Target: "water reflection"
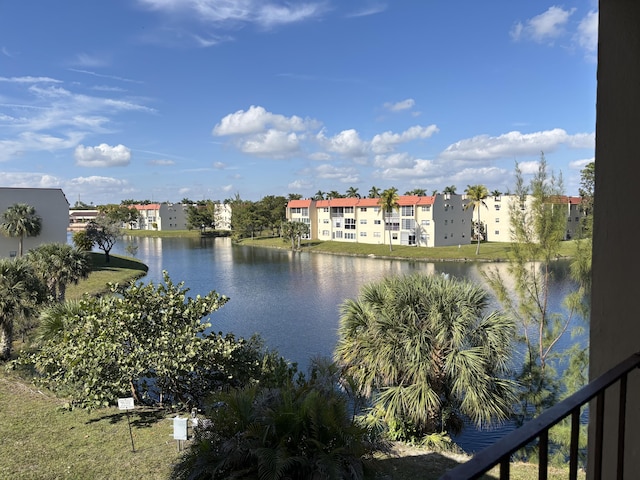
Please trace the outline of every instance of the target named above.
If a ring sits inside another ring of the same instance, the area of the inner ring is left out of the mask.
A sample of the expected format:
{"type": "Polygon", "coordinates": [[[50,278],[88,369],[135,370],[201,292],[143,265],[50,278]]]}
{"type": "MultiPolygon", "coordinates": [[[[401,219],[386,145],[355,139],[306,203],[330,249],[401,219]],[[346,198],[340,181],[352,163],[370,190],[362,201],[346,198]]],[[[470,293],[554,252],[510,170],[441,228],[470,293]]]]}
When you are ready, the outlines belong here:
{"type": "MultiPolygon", "coordinates": [[[[258,332],[271,348],[275,348],[288,359],[296,362],[304,369],[313,356],[331,356],[336,343],[339,318],[339,307],[346,298],[355,298],[364,284],[381,279],[386,276],[415,273],[442,274],[484,283],[481,271],[496,267],[503,275],[507,274],[508,264],[448,262],[418,262],[292,252],[288,250],[267,249],[232,245],[229,238],[148,238],[126,237],[114,247],[113,253],[124,254],[128,242],[138,246],[137,257],[149,266],[147,280],[162,282],[162,271],[167,270],[174,282],[184,281],[190,295],[205,294],[212,290],[230,297],[230,301],[210,318],[214,331],[231,332],[244,338],[258,332]]],[[[468,451],[474,451],[491,443],[513,427],[508,425],[490,432],[479,432],[471,428],[455,440],[468,451]]],[[[567,263],[559,263],[554,266],[552,309],[561,310],[563,297],[575,287],[567,278],[567,263]]]]}

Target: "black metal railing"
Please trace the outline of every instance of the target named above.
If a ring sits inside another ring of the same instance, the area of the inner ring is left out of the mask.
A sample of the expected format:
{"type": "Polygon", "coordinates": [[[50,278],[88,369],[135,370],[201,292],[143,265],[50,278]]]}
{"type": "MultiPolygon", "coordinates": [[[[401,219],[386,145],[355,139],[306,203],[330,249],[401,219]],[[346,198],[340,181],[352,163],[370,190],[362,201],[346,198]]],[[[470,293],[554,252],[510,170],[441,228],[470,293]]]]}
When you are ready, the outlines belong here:
{"type": "MultiPolygon", "coordinates": [[[[500,465],[500,480],[509,480],[510,459],[512,454],[537,439],[538,443],[538,462],[539,479],[543,480],[547,478],[549,447],[549,429],[571,415],[571,440],[569,458],[569,479],[576,480],[578,473],[578,449],[581,407],[596,397],[595,412],[595,427],[594,438],[589,440],[595,442],[592,451],[595,458],[587,459],[593,463],[594,479],[603,479],[602,464],[605,392],[611,385],[619,384],[616,478],[622,480],[624,463],[627,384],[628,373],[634,369],[640,367],[640,351],[620,363],[571,396],[541,414],[537,417],[480,452],[466,462],[445,473],[439,480],[465,480],[477,479],[495,466],[500,465]]],[[[605,478],[614,478],[613,474],[608,474],[605,478]]]]}

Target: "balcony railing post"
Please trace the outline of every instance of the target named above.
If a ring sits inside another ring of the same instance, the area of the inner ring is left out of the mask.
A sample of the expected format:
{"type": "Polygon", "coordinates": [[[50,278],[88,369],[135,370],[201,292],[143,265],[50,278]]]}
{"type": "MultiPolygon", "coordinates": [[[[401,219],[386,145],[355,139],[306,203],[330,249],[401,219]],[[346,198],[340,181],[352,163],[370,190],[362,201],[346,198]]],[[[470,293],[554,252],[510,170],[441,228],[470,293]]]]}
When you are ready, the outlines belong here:
{"type": "Polygon", "coordinates": [[[620,388],[618,424],[618,440],[617,463],[617,480],[623,480],[624,476],[624,460],[625,438],[626,410],[627,384],[627,374],[626,374],[620,378],[620,388]]]}
{"type": "Polygon", "coordinates": [[[594,463],[594,480],[601,480],[602,474],[603,443],[604,418],[605,396],[605,391],[601,390],[597,395],[596,406],[596,422],[595,433],[594,456],[595,454],[594,463]]]}
{"type": "Polygon", "coordinates": [[[571,418],[571,433],[570,456],[570,471],[569,476],[570,480],[577,480],[578,464],[579,445],[580,423],[580,407],[578,407],[572,411],[571,418]]]}

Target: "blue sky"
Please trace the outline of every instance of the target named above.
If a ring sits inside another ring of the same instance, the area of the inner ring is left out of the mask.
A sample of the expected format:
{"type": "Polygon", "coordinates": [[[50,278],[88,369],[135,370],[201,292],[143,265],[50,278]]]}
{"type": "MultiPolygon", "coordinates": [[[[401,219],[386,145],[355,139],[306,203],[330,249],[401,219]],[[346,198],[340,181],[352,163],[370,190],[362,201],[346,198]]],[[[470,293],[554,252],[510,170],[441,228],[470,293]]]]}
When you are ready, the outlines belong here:
{"type": "Polygon", "coordinates": [[[436,190],[455,184],[460,194],[470,184],[484,183],[490,190],[513,190],[515,161],[526,172],[533,171],[542,151],[556,174],[562,172],[566,194],[577,194],[581,168],[594,157],[597,23],[596,0],[557,3],[541,1],[324,0],[300,2],[275,0],[111,0],[102,2],[23,0],[0,3],[0,187],[62,187],[70,203],[114,203],[124,199],[164,201],[241,198],[259,201],[263,196],[296,193],[309,197],[319,190],[344,192],[353,185],[365,196],[371,187],[436,190]]]}

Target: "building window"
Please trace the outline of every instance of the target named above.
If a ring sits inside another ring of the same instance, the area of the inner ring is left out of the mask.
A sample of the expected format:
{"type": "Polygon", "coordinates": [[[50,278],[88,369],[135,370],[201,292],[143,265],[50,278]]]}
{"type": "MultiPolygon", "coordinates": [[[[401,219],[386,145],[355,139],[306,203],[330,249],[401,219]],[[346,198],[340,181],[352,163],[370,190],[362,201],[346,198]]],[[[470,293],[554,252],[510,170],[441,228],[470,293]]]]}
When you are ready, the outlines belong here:
{"type": "Polygon", "coordinates": [[[360,207],[360,212],[366,212],[367,210],[367,208],[365,207],[360,207]]]}
{"type": "Polygon", "coordinates": [[[329,213],[329,209],[328,207],[324,207],[323,210],[324,213],[329,213]]]}
{"type": "Polygon", "coordinates": [[[344,234],[345,239],[355,240],[355,233],[351,232],[345,232],[345,236],[344,234]]]}
{"type": "Polygon", "coordinates": [[[414,207],[412,206],[402,206],[401,209],[401,215],[404,216],[414,216],[414,207]]]}
{"type": "Polygon", "coordinates": [[[375,237],[379,237],[381,236],[381,232],[374,232],[373,235],[375,237]]]}
{"type": "Polygon", "coordinates": [[[303,216],[309,216],[309,211],[308,207],[303,207],[301,210],[302,217],[303,216]]]}
{"type": "Polygon", "coordinates": [[[337,239],[341,239],[343,236],[343,232],[341,231],[337,231],[333,233],[333,237],[337,239]]]}
{"type": "Polygon", "coordinates": [[[344,227],[345,229],[354,230],[356,229],[356,220],[352,218],[346,218],[345,221],[345,225],[344,227]]]}
{"type": "Polygon", "coordinates": [[[398,238],[398,234],[396,233],[392,233],[392,238],[393,240],[397,240],[398,238]]]}
{"type": "Polygon", "coordinates": [[[498,217],[495,218],[495,223],[499,223],[500,222],[500,218],[498,217]]]}
{"type": "Polygon", "coordinates": [[[374,225],[381,225],[381,220],[374,220],[374,225]]]}
{"type": "Polygon", "coordinates": [[[495,210],[500,210],[501,206],[502,205],[495,205],[495,210]]]}
{"type": "Polygon", "coordinates": [[[499,230],[495,230],[494,234],[497,235],[501,234],[500,233],[499,230]]]}
{"type": "Polygon", "coordinates": [[[322,233],[323,236],[328,236],[330,235],[330,231],[328,230],[323,230],[322,233]]]}
{"type": "Polygon", "coordinates": [[[293,207],[295,208],[291,208],[291,213],[294,214],[300,214],[301,212],[301,208],[297,207],[293,207]]]}
{"type": "Polygon", "coordinates": [[[374,213],[379,213],[380,211],[380,207],[374,207],[374,213]]]}
{"type": "Polygon", "coordinates": [[[340,221],[336,221],[335,223],[335,227],[337,228],[341,228],[341,223],[340,221]]]}
{"type": "Polygon", "coordinates": [[[367,232],[363,231],[361,233],[360,231],[360,235],[361,237],[365,237],[367,236],[367,232]]]}
{"type": "Polygon", "coordinates": [[[413,230],[415,227],[415,220],[411,218],[407,219],[402,219],[402,229],[405,230],[413,230]]]}
{"type": "Polygon", "coordinates": [[[361,225],[365,225],[367,224],[367,220],[365,219],[360,219],[360,223],[361,225]]]}
{"type": "Polygon", "coordinates": [[[568,217],[568,222],[571,222],[572,221],[571,217],[568,217]]]}
{"type": "Polygon", "coordinates": [[[426,212],[430,211],[431,206],[429,205],[425,205],[427,206],[422,206],[421,208],[422,212],[426,212]]]}
{"type": "Polygon", "coordinates": [[[576,216],[575,219],[575,221],[579,221],[579,217],[576,216]]]}
{"type": "Polygon", "coordinates": [[[330,223],[329,220],[330,219],[323,219],[323,223],[326,224],[330,223]]]}
{"type": "Polygon", "coordinates": [[[424,226],[429,226],[430,224],[430,220],[422,220],[421,223],[424,226]]]}
{"type": "Polygon", "coordinates": [[[446,225],[448,224],[448,220],[445,219],[444,222],[445,226],[446,225]]]}
{"type": "Polygon", "coordinates": [[[395,231],[399,231],[400,227],[400,226],[399,222],[391,220],[393,221],[386,223],[385,221],[385,229],[388,230],[395,231]]]}
{"type": "Polygon", "coordinates": [[[354,213],[354,207],[344,207],[344,213],[354,213]]]}

